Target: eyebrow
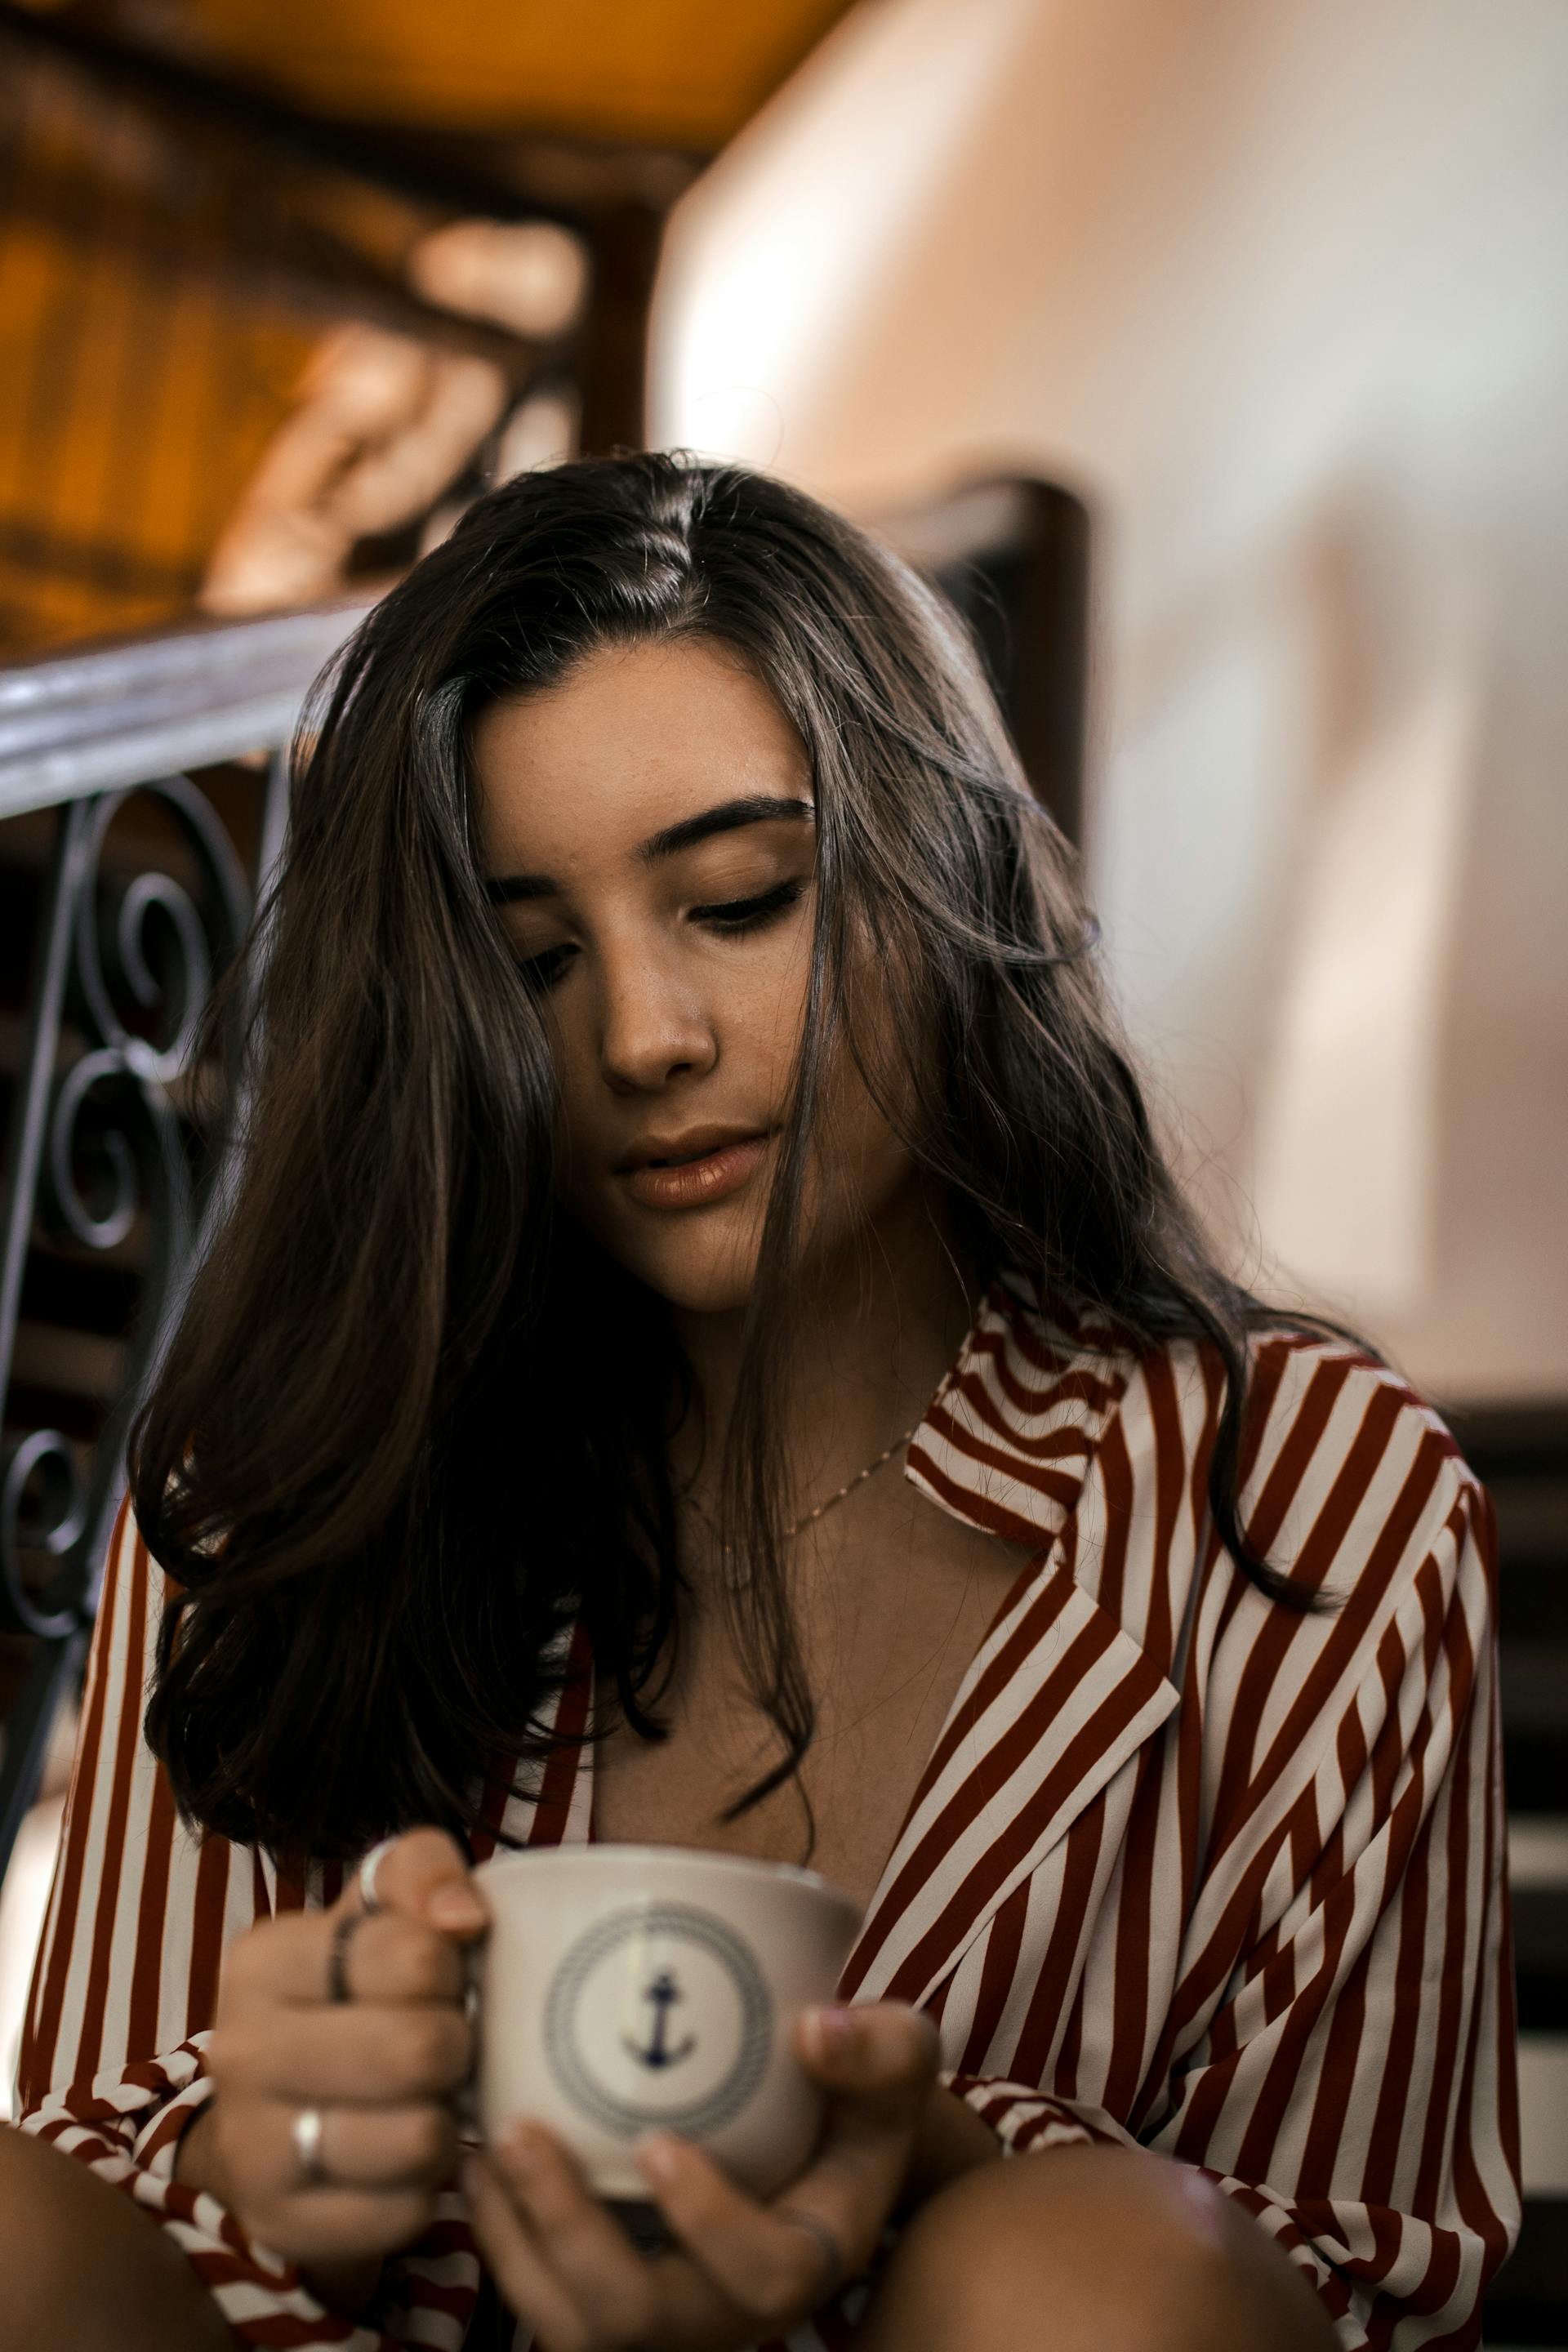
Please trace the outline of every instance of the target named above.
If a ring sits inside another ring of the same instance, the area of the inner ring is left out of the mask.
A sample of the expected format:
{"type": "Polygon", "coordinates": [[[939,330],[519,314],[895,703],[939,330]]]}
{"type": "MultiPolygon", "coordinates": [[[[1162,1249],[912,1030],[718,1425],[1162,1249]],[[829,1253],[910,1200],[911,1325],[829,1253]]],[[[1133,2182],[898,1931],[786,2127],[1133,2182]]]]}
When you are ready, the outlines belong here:
{"type": "MultiPolygon", "coordinates": [[[[668,859],[710,838],[750,825],[784,819],[805,823],[816,815],[811,801],[785,797],[747,796],[722,803],[658,831],[640,844],[633,855],[639,863],[651,866],[668,859]]],[[[485,887],[489,901],[495,905],[560,896],[560,886],[546,875],[513,874],[488,878],[485,887]]]]}

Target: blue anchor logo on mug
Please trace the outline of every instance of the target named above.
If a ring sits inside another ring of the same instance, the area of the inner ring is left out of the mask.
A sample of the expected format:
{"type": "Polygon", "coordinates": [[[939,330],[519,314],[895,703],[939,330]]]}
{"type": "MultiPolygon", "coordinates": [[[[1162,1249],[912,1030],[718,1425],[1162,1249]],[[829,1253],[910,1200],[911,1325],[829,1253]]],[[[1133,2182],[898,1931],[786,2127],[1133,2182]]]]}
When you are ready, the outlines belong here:
{"type": "Polygon", "coordinates": [[[676,2048],[669,2047],[666,2039],[670,2006],[685,1998],[672,1971],[668,1967],[660,1969],[647,1987],[644,1997],[654,2011],[650,2038],[643,2045],[627,2039],[625,2045],[644,2066],[658,2069],[677,2064],[694,2052],[697,2046],[696,2036],[689,2035],[676,2048]]]}
{"type": "Polygon", "coordinates": [[[551,2070],[562,2090],[586,2116],[628,2140],[656,2125],[689,2133],[712,2133],[745,2107],[767,2064],[773,2038],[773,2006],[761,1970],[743,1939],[725,1922],[691,1904],[631,1906],[599,1921],[569,1948],[554,1972],[545,2002],[544,2042],[551,2070]]]}

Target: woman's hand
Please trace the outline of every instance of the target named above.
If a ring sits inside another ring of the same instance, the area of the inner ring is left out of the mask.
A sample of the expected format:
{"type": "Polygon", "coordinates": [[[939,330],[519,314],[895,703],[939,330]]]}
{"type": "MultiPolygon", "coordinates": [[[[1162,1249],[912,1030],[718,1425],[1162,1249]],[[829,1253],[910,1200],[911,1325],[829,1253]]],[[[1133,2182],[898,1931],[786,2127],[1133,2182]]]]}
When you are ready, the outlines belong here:
{"type": "Polygon", "coordinates": [[[376,1910],[366,1917],[357,1874],[328,1914],[289,1914],[258,1924],[226,1954],[208,2060],[216,2096],[182,2144],[175,2176],[215,2192],[257,2240],[304,2265],[326,2299],[352,2309],[373,2291],[384,2256],[416,2240],[431,2221],[437,2191],[454,2175],[458,2146],[452,2095],[471,2067],[471,2036],[464,2008],[464,1947],[484,1932],[488,1916],[458,1845],[441,1832],[422,1830],[405,1834],[383,1853],[375,1874],[376,1910]],[[318,2110],[321,2120],[314,2165],[303,2165],[295,2126],[301,2111],[318,2110]],[[348,2000],[331,1997],[334,1944],[348,2000]]]}
{"type": "Polygon", "coordinates": [[[733,2352],[763,2337],[781,2336],[867,2265],[910,2175],[926,2130],[938,2065],[937,2033],[923,2014],[892,2003],[806,2011],[796,2032],[796,2054],[830,2093],[825,2133],[811,2168],[776,2199],[762,2203],[734,2185],[699,2148],[666,2133],[641,2142],[637,2159],[679,2250],[648,2258],[637,2252],[615,2217],[592,2195],[574,2159],[555,2137],[538,2125],[514,2125],[489,2153],[469,2158],[463,2171],[477,2239],[507,2303],[531,2328],[542,2352],[733,2352]]]}

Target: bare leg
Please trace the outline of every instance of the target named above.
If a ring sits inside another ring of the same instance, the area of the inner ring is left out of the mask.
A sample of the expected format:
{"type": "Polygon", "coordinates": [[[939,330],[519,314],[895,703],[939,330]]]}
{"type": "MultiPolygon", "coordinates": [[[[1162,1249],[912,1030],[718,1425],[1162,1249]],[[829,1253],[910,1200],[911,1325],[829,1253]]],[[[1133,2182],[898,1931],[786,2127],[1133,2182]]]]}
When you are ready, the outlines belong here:
{"type": "Polygon", "coordinates": [[[1048,2343],[1052,2352],[1333,2352],[1335,2332],[1310,2287],[1257,2222],[1190,2168],[1132,2149],[1071,2147],[1027,2155],[970,2173],[933,2198],[907,2226],[855,2338],[857,2352],[1018,2352],[1018,2347],[1048,2343]]]}
{"type": "Polygon", "coordinates": [[[72,2352],[234,2352],[234,2338],[215,2303],[176,2246],[124,2193],[94,2177],[85,2165],[13,2126],[0,2128],[0,2352],[37,2352],[42,2346],[69,2346],[72,2352]]]}

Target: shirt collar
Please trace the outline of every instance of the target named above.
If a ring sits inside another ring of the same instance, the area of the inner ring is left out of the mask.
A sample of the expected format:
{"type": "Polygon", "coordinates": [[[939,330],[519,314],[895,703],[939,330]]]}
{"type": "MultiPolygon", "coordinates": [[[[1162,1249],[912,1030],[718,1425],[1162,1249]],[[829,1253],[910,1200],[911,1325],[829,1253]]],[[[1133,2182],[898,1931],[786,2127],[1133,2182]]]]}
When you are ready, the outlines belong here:
{"type": "Polygon", "coordinates": [[[1127,1385],[1128,1362],[1109,1325],[1050,1301],[1048,1307],[1030,1275],[1010,1267],[989,1285],[966,1339],[911,1442],[905,1465],[905,1477],[941,1508],[965,1524],[1040,1550],[1053,1545],[1072,1516],[1095,1448],[1127,1385]]]}

